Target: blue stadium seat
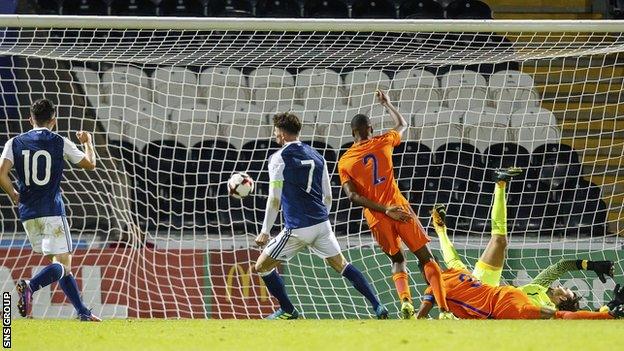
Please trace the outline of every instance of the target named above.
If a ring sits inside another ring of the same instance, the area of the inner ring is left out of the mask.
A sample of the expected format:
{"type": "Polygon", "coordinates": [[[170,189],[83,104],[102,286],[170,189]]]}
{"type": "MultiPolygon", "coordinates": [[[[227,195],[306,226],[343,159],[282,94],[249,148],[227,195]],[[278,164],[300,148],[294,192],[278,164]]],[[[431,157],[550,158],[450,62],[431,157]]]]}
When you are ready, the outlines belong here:
{"type": "Polygon", "coordinates": [[[145,165],[147,197],[147,203],[148,225],[151,227],[160,225],[163,222],[177,223],[182,221],[182,203],[184,198],[185,184],[185,174],[188,166],[187,159],[186,147],[183,145],[171,140],[164,140],[150,143],[146,145],[143,151],[145,159],[145,165]]]}
{"type": "Polygon", "coordinates": [[[306,0],[304,4],[304,16],[312,18],[346,18],[349,16],[349,12],[348,8],[346,4],[340,1],[330,0],[306,0]]]}
{"type": "Polygon", "coordinates": [[[353,18],[396,18],[396,12],[394,4],[390,1],[386,0],[353,0],[352,3],[352,14],[351,14],[353,18]]]}
{"type": "Polygon", "coordinates": [[[444,10],[442,6],[437,2],[433,0],[404,0],[399,2],[399,18],[410,19],[444,19],[444,10]]]}
{"type": "Polygon", "coordinates": [[[288,18],[294,18],[301,17],[300,6],[298,2],[294,0],[259,0],[256,4],[256,15],[259,17],[288,18]]]}
{"type": "Polygon", "coordinates": [[[447,19],[491,19],[493,18],[491,9],[485,2],[476,0],[457,0],[448,4],[445,9],[447,19]]]}
{"type": "Polygon", "coordinates": [[[435,152],[433,160],[435,164],[444,166],[444,175],[449,176],[449,175],[458,176],[464,179],[471,179],[479,181],[483,179],[485,166],[482,160],[482,156],[475,147],[474,145],[466,143],[449,143],[441,146],[435,152]],[[449,173],[449,167],[446,166],[456,166],[454,172],[449,173]]]}
{"type": "Polygon", "coordinates": [[[113,0],[111,6],[111,11],[113,15],[124,16],[154,16],[160,14],[160,10],[159,6],[155,5],[151,0],[113,0]]]}
{"type": "Polygon", "coordinates": [[[110,1],[106,0],[64,0],[62,10],[63,8],[62,15],[97,15],[101,16],[109,14],[109,9],[110,1]]]}
{"type": "Polygon", "coordinates": [[[251,2],[246,0],[215,0],[210,2],[211,14],[212,16],[223,17],[253,17],[253,6],[251,2]]]}
{"type": "Polygon", "coordinates": [[[582,165],[578,153],[570,146],[563,144],[545,144],[535,149],[531,157],[531,168],[530,175],[535,178],[547,184],[553,189],[557,189],[576,185],[582,172],[582,165]]]}
{"type": "Polygon", "coordinates": [[[166,16],[189,17],[204,17],[210,15],[210,7],[209,9],[210,0],[164,0],[162,6],[162,14],[166,16]]]}
{"type": "Polygon", "coordinates": [[[41,15],[50,14],[54,14],[56,15],[61,14],[64,0],[36,0],[36,13],[41,15]]]}

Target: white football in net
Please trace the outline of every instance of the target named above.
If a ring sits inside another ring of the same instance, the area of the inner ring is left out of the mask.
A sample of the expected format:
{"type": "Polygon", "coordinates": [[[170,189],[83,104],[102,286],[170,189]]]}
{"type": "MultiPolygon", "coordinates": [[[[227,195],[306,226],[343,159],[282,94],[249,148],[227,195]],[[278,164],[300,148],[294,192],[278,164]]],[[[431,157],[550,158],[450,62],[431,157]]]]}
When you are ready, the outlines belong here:
{"type": "Polygon", "coordinates": [[[235,198],[241,199],[247,196],[253,192],[254,186],[254,182],[252,178],[247,174],[243,172],[237,172],[232,175],[228,181],[228,187],[230,195],[235,198]]]}

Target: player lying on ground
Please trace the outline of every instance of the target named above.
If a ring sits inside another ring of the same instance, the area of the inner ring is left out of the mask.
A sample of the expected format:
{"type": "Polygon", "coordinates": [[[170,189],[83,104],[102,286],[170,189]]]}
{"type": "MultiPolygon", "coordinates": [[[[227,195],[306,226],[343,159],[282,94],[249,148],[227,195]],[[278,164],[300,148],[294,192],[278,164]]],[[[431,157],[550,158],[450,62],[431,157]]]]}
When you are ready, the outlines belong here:
{"type": "Polygon", "coordinates": [[[92,170],[96,167],[96,158],[90,133],[82,131],[75,133],[84,148],[85,152],[80,151],[72,141],[53,132],[56,123],[55,108],[49,100],[41,99],[32,103],[30,121],[33,129],[8,140],[0,158],[0,185],[18,207],[19,215],[34,252],[41,253],[52,262],[28,281],[20,280],[16,288],[19,294],[18,308],[21,315],[25,317],[30,315],[32,306],[32,296],[34,292],[56,281],[75,308],[81,321],[100,321],[82,302],[77,284],[71,271],[71,263],[72,241],[61,195],[60,184],[66,159],[83,169],[92,170]],[[18,190],[13,187],[9,174],[13,165],[16,171],[18,190]]]}
{"type": "MultiPolygon", "coordinates": [[[[448,269],[442,274],[447,291],[447,301],[452,312],[460,318],[473,319],[493,318],[498,319],[536,319],[540,318],[605,319],[621,316],[623,311],[614,304],[611,312],[602,313],[583,311],[577,311],[579,298],[569,289],[559,286],[554,288],[550,285],[564,273],[572,270],[587,269],[595,271],[603,282],[606,282],[605,275],[613,276],[613,262],[609,261],[594,262],[581,260],[561,261],[549,267],[541,273],[529,284],[518,288],[510,286],[499,287],[500,280],[505,257],[507,226],[505,196],[505,187],[513,176],[520,174],[522,170],[515,168],[510,169],[497,171],[497,176],[492,215],[492,236],[488,245],[477,263],[473,272],[469,272],[451,243],[446,232],[444,206],[436,205],[432,211],[432,218],[436,232],[440,238],[444,259],[448,269]]],[[[430,294],[427,290],[417,318],[426,317],[433,304],[433,299],[430,294]]],[[[616,290],[616,298],[624,297],[624,292],[616,290]]]]}
{"type": "Polygon", "coordinates": [[[409,285],[405,259],[401,247],[401,241],[415,254],[424,268],[424,274],[430,284],[436,300],[441,308],[441,318],[453,318],[448,311],[444,289],[441,279],[441,271],[427,246],[429,239],[420,222],[412,210],[410,204],[401,193],[394,178],[392,156],[393,148],[400,144],[402,136],[408,126],[407,122],[390,101],[386,93],[382,91],[377,91],[377,96],[381,105],[385,107],[395,122],[395,127],[387,133],[374,137],[370,121],[367,116],[359,114],[352,119],[351,124],[354,143],[339,160],[338,168],[341,181],[345,193],[354,204],[364,207],[364,215],[375,239],[392,262],[392,277],[402,303],[401,312],[402,318],[413,318],[414,310],[409,285]]]}
{"type": "Polygon", "coordinates": [[[301,129],[301,123],[298,117],[291,113],[276,114],[273,119],[276,142],[283,147],[271,156],[269,162],[269,196],[261,233],[254,239],[258,245],[264,246],[269,239],[269,233],[275,222],[281,206],[283,207],[284,228],[280,234],[269,241],[255,264],[255,269],[261,276],[269,291],[280,303],[280,308],[266,319],[297,319],[299,314],[289,299],[282,279],[276,269],[280,262],[287,261],[300,251],[307,247],[323,259],[336,271],[349,280],[358,291],[369,300],[378,319],[387,319],[388,311],[379,301],[372,287],[362,273],[345,259],[341,252],[338,242],[332,230],[328,215],[332,201],[329,175],[325,159],[312,147],[299,141],[299,133],[301,129]]]}

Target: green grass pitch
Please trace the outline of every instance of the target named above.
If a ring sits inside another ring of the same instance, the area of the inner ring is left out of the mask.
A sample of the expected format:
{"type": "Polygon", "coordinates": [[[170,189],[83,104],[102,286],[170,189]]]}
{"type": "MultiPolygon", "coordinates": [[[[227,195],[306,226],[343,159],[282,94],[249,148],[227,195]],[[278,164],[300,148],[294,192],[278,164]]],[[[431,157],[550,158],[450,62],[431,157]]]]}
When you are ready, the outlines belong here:
{"type": "Polygon", "coordinates": [[[468,350],[537,350],[542,351],[565,350],[620,350],[624,337],[624,321],[487,321],[389,320],[385,321],[369,320],[309,320],[287,321],[237,320],[107,320],[101,323],[83,323],[65,320],[15,320],[12,326],[13,349],[18,350],[191,350],[333,350],[337,351],[366,350],[432,350],[436,351],[449,350],[455,351],[468,350]]]}

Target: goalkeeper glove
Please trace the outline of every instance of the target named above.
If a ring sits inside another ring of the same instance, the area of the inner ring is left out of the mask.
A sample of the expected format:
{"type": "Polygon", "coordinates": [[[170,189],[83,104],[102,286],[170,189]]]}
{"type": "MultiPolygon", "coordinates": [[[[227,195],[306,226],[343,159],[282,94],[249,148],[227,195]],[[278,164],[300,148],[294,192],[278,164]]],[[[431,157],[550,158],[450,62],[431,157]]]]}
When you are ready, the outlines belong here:
{"type": "Polygon", "coordinates": [[[614,317],[614,318],[619,319],[624,317],[624,305],[620,305],[614,308],[615,309],[610,310],[609,314],[614,317]]]}
{"type": "Polygon", "coordinates": [[[612,311],[618,307],[624,305],[624,287],[619,284],[617,284],[614,289],[614,297],[607,305],[608,309],[612,311]]]}
{"type": "Polygon", "coordinates": [[[576,263],[578,270],[591,270],[595,272],[602,283],[606,283],[606,279],[605,275],[609,276],[613,278],[614,276],[614,265],[613,261],[598,261],[578,260],[576,263]]]}

